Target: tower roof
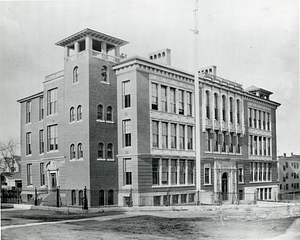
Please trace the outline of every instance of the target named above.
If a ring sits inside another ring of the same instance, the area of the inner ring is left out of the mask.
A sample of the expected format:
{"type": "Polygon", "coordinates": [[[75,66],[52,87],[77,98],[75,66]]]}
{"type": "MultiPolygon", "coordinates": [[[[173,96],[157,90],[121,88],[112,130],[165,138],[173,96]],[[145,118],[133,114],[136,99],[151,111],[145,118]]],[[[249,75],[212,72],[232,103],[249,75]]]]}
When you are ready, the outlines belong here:
{"type": "Polygon", "coordinates": [[[110,36],[100,32],[87,28],[66,38],[54,44],[64,47],[79,40],[88,36],[92,37],[94,39],[111,44],[112,45],[122,46],[128,44],[128,42],[124,40],[110,36]]]}

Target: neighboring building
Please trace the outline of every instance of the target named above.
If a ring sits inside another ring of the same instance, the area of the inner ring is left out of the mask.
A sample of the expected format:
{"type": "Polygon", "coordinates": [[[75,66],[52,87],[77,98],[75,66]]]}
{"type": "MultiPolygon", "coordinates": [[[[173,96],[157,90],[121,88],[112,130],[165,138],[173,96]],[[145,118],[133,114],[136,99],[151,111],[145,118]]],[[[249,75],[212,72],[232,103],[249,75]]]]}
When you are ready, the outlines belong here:
{"type": "Polygon", "coordinates": [[[195,125],[194,76],[188,72],[171,67],[171,50],[165,49],[149,54],[149,59],[138,57],[121,59],[120,48],[128,42],[89,29],[85,29],[55,44],[65,48],[64,70],[46,77],[43,91],[20,100],[21,106],[21,146],[23,174],[23,202],[32,197],[35,187],[40,191],[58,187],[70,190],[61,196],[63,203],[67,205],[79,205],[84,187],[88,189],[89,206],[112,205],[126,206],[132,201],[133,205],[154,205],[194,203],[196,199],[196,166],[195,151],[196,147],[201,149],[201,185],[200,200],[204,202],[213,202],[218,195],[222,194],[224,200],[231,200],[239,194],[240,200],[251,200],[258,190],[258,200],[274,200],[277,193],[276,118],[276,108],[280,105],[268,99],[272,93],[266,90],[254,87],[244,90],[241,85],[216,76],[216,66],[199,70],[200,98],[201,146],[195,146],[195,125]],[[205,200],[208,195],[212,196],[210,200],[205,200]]]}
{"type": "Polygon", "coordinates": [[[7,158],[0,159],[0,164],[1,172],[20,172],[20,163],[21,157],[19,156],[14,156],[14,159],[6,157],[7,158]]]}
{"type": "Polygon", "coordinates": [[[14,173],[8,172],[5,172],[1,173],[1,189],[14,190],[22,191],[22,184],[21,173],[19,172],[14,173]]]}
{"type": "Polygon", "coordinates": [[[278,166],[279,178],[279,190],[281,194],[289,194],[300,193],[300,177],[299,179],[300,171],[300,155],[294,155],[292,152],[290,157],[287,157],[285,153],[284,156],[279,156],[278,158],[278,162],[279,168],[278,166]]]}

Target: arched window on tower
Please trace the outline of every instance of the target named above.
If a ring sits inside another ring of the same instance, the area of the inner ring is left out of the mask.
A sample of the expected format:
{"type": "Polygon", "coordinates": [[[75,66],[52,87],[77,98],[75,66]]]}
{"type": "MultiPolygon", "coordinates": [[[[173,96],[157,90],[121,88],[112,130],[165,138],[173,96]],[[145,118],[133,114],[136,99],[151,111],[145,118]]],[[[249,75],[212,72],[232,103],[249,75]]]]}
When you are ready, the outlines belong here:
{"type": "Polygon", "coordinates": [[[77,108],[77,121],[82,120],[82,107],[80,104],[77,108]]]}
{"type": "Polygon", "coordinates": [[[82,159],[83,157],[83,152],[82,143],[79,143],[77,149],[77,153],[78,159],[82,159]]]}
{"type": "Polygon", "coordinates": [[[75,120],[75,112],[74,107],[71,107],[70,110],[70,122],[74,122],[75,120]]]}
{"type": "Polygon", "coordinates": [[[107,159],[113,159],[114,155],[113,157],[113,146],[110,142],[107,146],[107,159]]]}
{"type": "Polygon", "coordinates": [[[103,120],[103,107],[100,103],[97,107],[97,119],[99,120],[103,120]]]}
{"type": "Polygon", "coordinates": [[[74,83],[78,82],[79,78],[79,76],[78,67],[76,66],[73,70],[73,83],[74,83]]]}
{"type": "Polygon", "coordinates": [[[215,120],[218,120],[218,96],[216,92],[214,95],[214,114],[215,120]]]}
{"type": "Polygon", "coordinates": [[[222,97],[222,119],[225,123],[226,121],[226,97],[224,94],[222,97]]]}
{"type": "Polygon", "coordinates": [[[108,70],[107,66],[102,66],[101,71],[101,81],[104,82],[108,82],[108,70]]]}
{"type": "Polygon", "coordinates": [[[98,159],[104,159],[104,145],[101,141],[101,143],[98,143],[98,159]]]}
{"type": "Polygon", "coordinates": [[[107,108],[107,115],[106,120],[108,121],[112,121],[112,108],[113,107],[109,106],[107,108]]]}

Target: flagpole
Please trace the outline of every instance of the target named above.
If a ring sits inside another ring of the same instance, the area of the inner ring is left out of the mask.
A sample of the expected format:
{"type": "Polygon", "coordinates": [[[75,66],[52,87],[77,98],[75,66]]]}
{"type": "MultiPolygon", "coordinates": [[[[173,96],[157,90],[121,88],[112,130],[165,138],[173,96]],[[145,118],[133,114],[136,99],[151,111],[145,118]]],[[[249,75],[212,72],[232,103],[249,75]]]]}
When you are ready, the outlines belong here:
{"type": "Polygon", "coordinates": [[[198,41],[198,33],[199,35],[198,26],[198,0],[195,0],[195,7],[194,11],[195,23],[195,27],[193,31],[194,35],[194,86],[195,108],[195,136],[196,142],[195,146],[196,164],[196,179],[197,201],[197,205],[200,205],[200,201],[201,181],[201,145],[200,132],[201,134],[200,127],[200,116],[199,89],[198,68],[198,47],[197,49],[198,41]]]}

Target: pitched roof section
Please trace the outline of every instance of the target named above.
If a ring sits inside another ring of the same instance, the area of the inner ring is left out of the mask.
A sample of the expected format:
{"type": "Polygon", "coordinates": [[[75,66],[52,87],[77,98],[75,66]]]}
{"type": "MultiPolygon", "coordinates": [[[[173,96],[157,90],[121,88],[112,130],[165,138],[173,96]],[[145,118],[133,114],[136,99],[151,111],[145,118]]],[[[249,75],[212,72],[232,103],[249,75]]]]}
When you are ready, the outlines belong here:
{"type": "Polygon", "coordinates": [[[56,45],[64,47],[68,45],[86,37],[87,36],[89,36],[93,38],[94,39],[108,43],[113,45],[122,46],[128,44],[128,42],[124,40],[110,36],[100,32],[87,28],[66,38],[54,44],[56,45]]]}

